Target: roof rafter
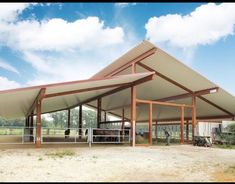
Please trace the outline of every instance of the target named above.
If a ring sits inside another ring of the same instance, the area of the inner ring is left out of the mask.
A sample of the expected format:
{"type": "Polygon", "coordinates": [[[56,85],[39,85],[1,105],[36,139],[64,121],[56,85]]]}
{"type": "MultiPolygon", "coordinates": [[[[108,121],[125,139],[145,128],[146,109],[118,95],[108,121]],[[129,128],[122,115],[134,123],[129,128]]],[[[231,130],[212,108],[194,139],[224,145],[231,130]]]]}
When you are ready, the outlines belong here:
{"type": "Polygon", "coordinates": [[[45,96],[46,88],[41,88],[38,94],[33,103],[28,110],[26,114],[26,117],[30,115],[33,111],[34,113],[34,110],[38,101],[43,99],[45,96]]]}
{"type": "MultiPolygon", "coordinates": [[[[156,75],[160,77],[177,86],[193,95],[193,91],[180,84],[164,75],[155,70],[140,62],[136,63],[140,66],[141,66],[147,70],[153,72],[155,72],[156,75]]],[[[196,96],[199,98],[211,105],[220,110],[231,116],[231,115],[234,116],[234,114],[219,106],[203,97],[199,96],[196,96]]]]}
{"type": "Polygon", "coordinates": [[[134,64],[139,62],[148,57],[152,55],[156,52],[157,48],[155,47],[152,48],[144,53],[138,56],[132,60],[128,62],[124,65],[112,71],[104,76],[104,77],[108,77],[113,76],[119,73],[128,68],[134,64]]]}

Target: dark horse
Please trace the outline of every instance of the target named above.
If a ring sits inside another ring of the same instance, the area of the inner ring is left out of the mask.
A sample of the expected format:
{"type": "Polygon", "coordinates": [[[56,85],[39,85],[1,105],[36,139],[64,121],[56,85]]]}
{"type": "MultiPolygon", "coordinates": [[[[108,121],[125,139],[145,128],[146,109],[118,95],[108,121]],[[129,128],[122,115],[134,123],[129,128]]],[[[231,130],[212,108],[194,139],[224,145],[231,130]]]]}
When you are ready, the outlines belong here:
{"type": "Polygon", "coordinates": [[[65,133],[65,139],[69,138],[70,133],[70,129],[66,129],[68,130],[65,130],[64,135],[65,133]]]}
{"type": "Polygon", "coordinates": [[[101,129],[94,129],[93,132],[93,140],[97,142],[117,142],[118,140],[118,135],[120,135],[120,130],[113,130],[105,129],[107,130],[101,129]]]}

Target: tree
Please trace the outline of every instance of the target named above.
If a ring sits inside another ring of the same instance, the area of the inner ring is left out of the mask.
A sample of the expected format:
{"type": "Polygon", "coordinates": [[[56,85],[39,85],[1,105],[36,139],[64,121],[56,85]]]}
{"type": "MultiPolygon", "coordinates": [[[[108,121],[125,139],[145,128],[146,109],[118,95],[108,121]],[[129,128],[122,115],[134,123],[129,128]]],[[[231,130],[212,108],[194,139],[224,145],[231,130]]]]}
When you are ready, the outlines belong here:
{"type": "Polygon", "coordinates": [[[54,128],[62,128],[66,127],[67,119],[67,115],[68,115],[67,111],[58,111],[60,112],[55,112],[50,114],[50,115],[53,120],[54,128]]]}
{"type": "Polygon", "coordinates": [[[14,126],[21,127],[25,125],[25,119],[23,118],[19,118],[15,119],[7,120],[4,118],[0,117],[0,126],[14,126]]]}
{"type": "Polygon", "coordinates": [[[79,110],[74,108],[75,109],[71,109],[70,114],[70,120],[71,126],[69,127],[74,128],[78,128],[79,114],[79,110]]]}
{"type": "Polygon", "coordinates": [[[95,128],[97,127],[97,123],[96,112],[92,110],[84,110],[83,113],[83,126],[84,128],[88,128],[90,127],[95,128]]]}
{"type": "Polygon", "coordinates": [[[223,144],[225,143],[227,145],[235,145],[235,123],[228,125],[228,130],[230,131],[226,132],[223,133],[222,131],[219,135],[220,139],[220,140],[222,143],[223,144]]]}

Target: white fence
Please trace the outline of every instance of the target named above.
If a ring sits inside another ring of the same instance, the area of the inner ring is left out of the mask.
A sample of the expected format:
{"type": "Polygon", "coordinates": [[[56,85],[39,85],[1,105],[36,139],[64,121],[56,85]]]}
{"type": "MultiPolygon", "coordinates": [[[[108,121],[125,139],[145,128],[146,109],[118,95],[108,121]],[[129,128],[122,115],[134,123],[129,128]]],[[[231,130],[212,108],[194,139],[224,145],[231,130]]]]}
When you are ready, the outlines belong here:
{"type": "MultiPolygon", "coordinates": [[[[112,144],[130,143],[130,129],[115,129],[93,128],[53,128],[41,127],[41,144],[72,144],[77,143],[75,144],[84,143],[89,144],[91,147],[91,144],[103,143],[103,144],[107,143],[112,144]]],[[[0,127],[0,144],[34,144],[36,139],[36,127],[0,127]]]]}
{"type": "Polygon", "coordinates": [[[109,129],[93,128],[91,134],[92,139],[92,143],[130,143],[130,130],[128,129],[109,129]]]}
{"type": "Polygon", "coordinates": [[[89,129],[87,128],[67,128],[63,129],[55,128],[42,128],[41,134],[41,138],[42,144],[47,144],[60,143],[58,144],[65,143],[88,143],[89,141],[88,137],[90,136],[88,135],[89,129]]]}
{"type": "Polygon", "coordinates": [[[35,139],[36,131],[35,127],[0,127],[0,144],[31,144],[35,143],[35,139]]]}

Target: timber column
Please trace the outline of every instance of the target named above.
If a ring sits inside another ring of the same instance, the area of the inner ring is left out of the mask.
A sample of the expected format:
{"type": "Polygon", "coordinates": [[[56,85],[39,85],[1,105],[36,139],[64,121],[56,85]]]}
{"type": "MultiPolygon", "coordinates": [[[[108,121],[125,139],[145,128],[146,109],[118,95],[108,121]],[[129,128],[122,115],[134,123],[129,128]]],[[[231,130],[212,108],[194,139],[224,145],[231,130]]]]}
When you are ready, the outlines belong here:
{"type": "Polygon", "coordinates": [[[102,103],[101,98],[98,98],[97,101],[97,128],[100,128],[101,116],[101,107],[102,103]]]}
{"type": "MultiPolygon", "coordinates": [[[[135,147],[135,138],[136,122],[136,86],[132,86],[134,87],[131,87],[131,139],[132,137],[131,142],[131,146],[135,147]]],[[[136,73],[136,65],[134,64],[132,64],[132,73],[136,73]]]]}
{"type": "Polygon", "coordinates": [[[151,102],[149,105],[149,145],[152,145],[152,111],[153,107],[151,106],[153,106],[151,102]]]}
{"type": "Polygon", "coordinates": [[[67,124],[68,128],[69,130],[71,126],[70,119],[70,115],[71,113],[69,108],[68,111],[68,121],[67,119],[68,126],[67,124]]]}
{"type": "Polygon", "coordinates": [[[181,135],[180,143],[183,144],[184,144],[184,108],[185,107],[181,106],[181,121],[180,125],[181,135]]]}
{"type": "Polygon", "coordinates": [[[192,107],[193,105],[192,112],[192,141],[194,141],[195,132],[196,118],[196,97],[194,94],[192,97],[192,107]]]}
{"type": "Polygon", "coordinates": [[[42,101],[44,97],[45,93],[45,88],[42,88],[40,92],[37,100],[36,101],[36,116],[37,114],[36,121],[36,148],[40,148],[41,146],[41,109],[42,101]]]}
{"type": "Polygon", "coordinates": [[[34,135],[32,134],[34,134],[33,121],[34,115],[32,111],[30,118],[30,141],[32,141],[33,143],[34,139],[34,135]]]}
{"type": "Polygon", "coordinates": [[[186,124],[186,139],[188,143],[189,140],[189,121],[187,119],[186,124]]]}
{"type": "Polygon", "coordinates": [[[80,105],[79,108],[79,127],[78,125],[79,131],[79,138],[82,138],[82,105],[80,105]]]}
{"type": "Polygon", "coordinates": [[[157,134],[158,129],[157,125],[158,127],[158,122],[156,120],[155,129],[156,142],[157,144],[158,132],[157,134]]]}

